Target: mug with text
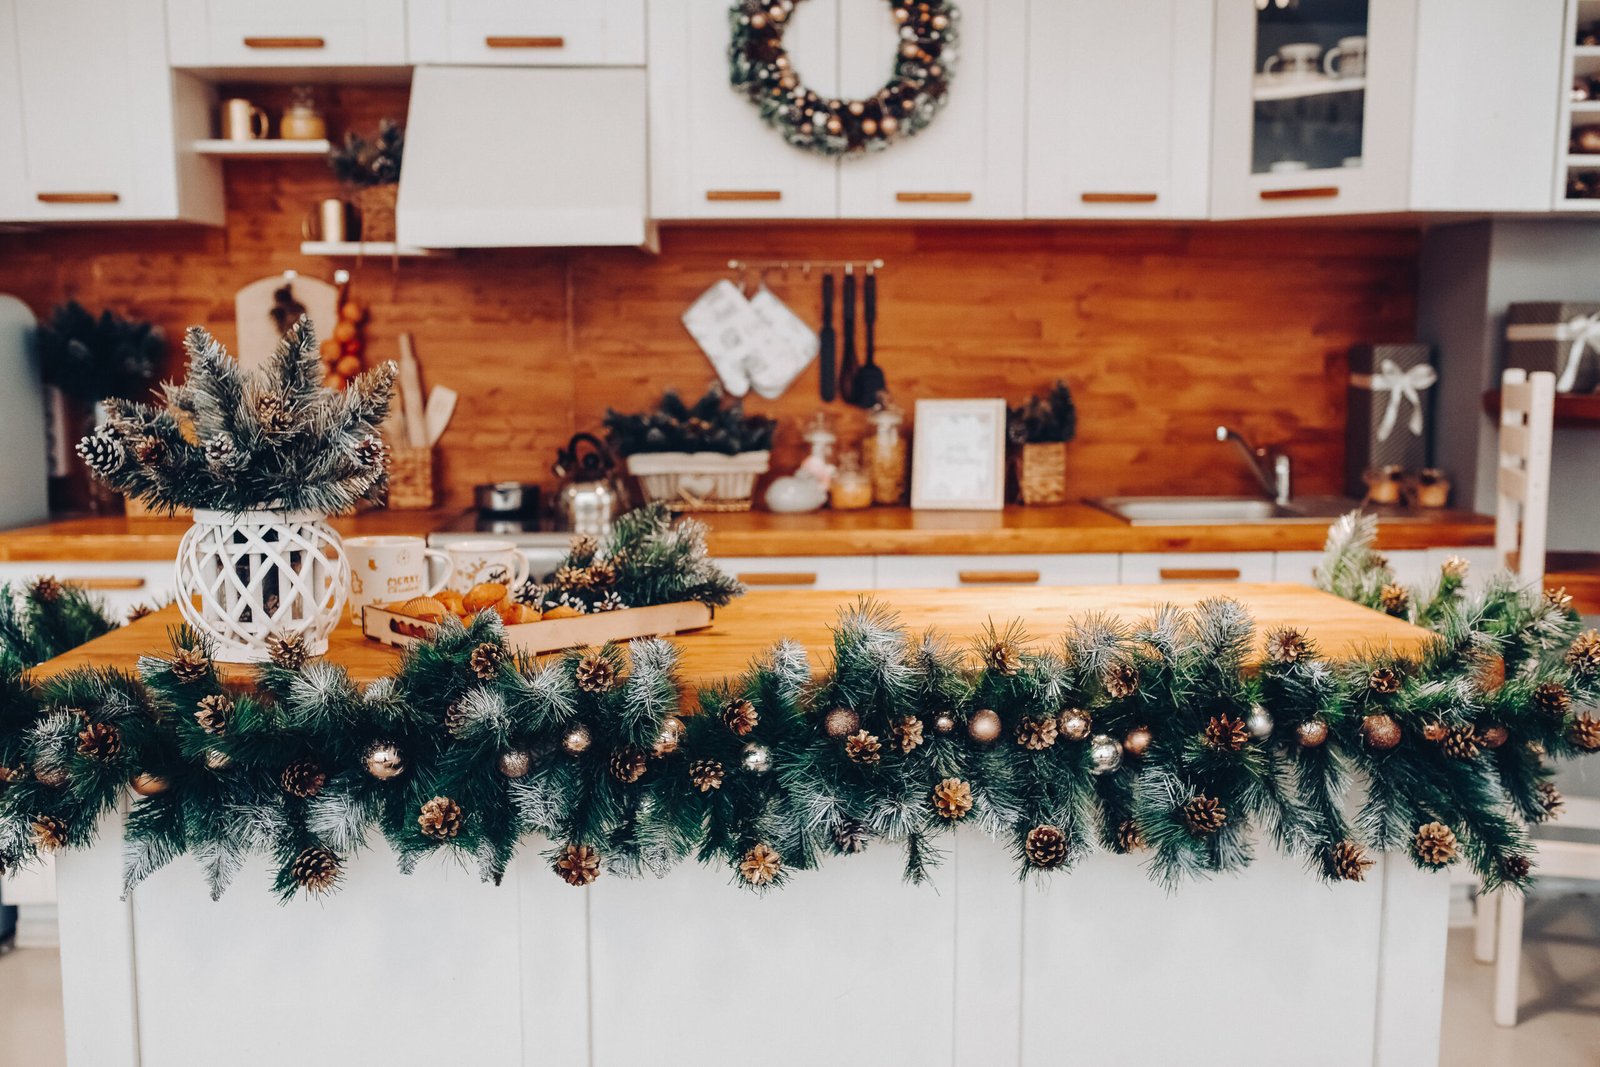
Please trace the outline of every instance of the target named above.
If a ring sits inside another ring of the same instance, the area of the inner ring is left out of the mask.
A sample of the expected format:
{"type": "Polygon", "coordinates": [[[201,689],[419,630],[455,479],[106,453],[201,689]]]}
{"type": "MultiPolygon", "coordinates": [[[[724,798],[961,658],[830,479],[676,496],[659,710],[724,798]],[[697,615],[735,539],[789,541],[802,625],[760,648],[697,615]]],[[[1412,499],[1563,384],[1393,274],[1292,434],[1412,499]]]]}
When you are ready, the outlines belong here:
{"type": "Polygon", "coordinates": [[[490,539],[473,539],[446,544],[445,549],[451,560],[456,584],[464,591],[475,585],[488,582],[498,582],[514,592],[528,577],[528,561],[511,541],[490,539]]]}
{"type": "Polygon", "coordinates": [[[349,601],[352,622],[360,627],[363,607],[367,605],[392,606],[418,596],[437,594],[451,581],[454,571],[451,559],[446,553],[427,548],[424,538],[416,536],[361,536],[345,538],[343,542],[351,567],[351,587],[349,601]],[[440,563],[443,575],[436,580],[430,578],[431,562],[440,563]]]}

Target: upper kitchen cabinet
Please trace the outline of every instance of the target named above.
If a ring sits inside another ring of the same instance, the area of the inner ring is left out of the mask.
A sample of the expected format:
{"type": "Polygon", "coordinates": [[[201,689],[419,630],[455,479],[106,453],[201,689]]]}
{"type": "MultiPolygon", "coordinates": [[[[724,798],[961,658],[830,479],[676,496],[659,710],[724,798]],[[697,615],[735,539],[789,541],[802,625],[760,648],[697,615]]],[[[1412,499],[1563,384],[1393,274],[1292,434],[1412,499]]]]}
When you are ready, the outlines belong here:
{"type": "Polygon", "coordinates": [[[1029,8],[1027,111],[1027,215],[1032,218],[1204,218],[1208,212],[1212,52],[1214,0],[1031,0],[1029,8]]]}
{"type": "Polygon", "coordinates": [[[0,150],[0,218],[10,221],[53,222],[180,220],[221,224],[223,212],[220,165],[190,152],[192,141],[208,136],[210,97],[204,85],[167,67],[162,0],[0,0],[0,150]]]}
{"type": "MultiPolygon", "coordinates": [[[[167,0],[167,36],[172,66],[194,68],[228,68],[404,66],[407,62],[405,0],[273,0],[167,0]]],[[[433,6],[425,0],[419,0],[418,6],[433,6]]]]}
{"type": "MultiPolygon", "coordinates": [[[[881,151],[840,163],[839,213],[846,218],[1022,218],[1024,205],[1027,20],[1027,0],[961,0],[958,52],[946,105],[926,129],[881,151]]],[[[892,74],[899,38],[889,3],[849,0],[840,6],[839,96],[847,99],[873,96],[892,74]]],[[[807,15],[802,6],[796,13],[797,23],[807,15]]]]}
{"type": "Polygon", "coordinates": [[[1559,105],[1555,144],[1554,208],[1559,211],[1600,212],[1600,35],[1600,0],[1569,0],[1560,34],[1562,78],[1555,88],[1559,105]]]}
{"type": "MultiPolygon", "coordinates": [[[[717,218],[832,218],[838,216],[839,163],[789,145],[779,132],[766,124],[753,104],[730,84],[728,3],[699,0],[650,0],[649,84],[650,90],[650,155],[652,216],[664,219],[717,218]]],[[[783,38],[801,82],[823,93],[838,92],[839,0],[808,0],[797,7],[783,38]]]]}
{"type": "MultiPolygon", "coordinates": [[[[639,66],[645,63],[645,0],[410,0],[407,12],[411,62],[524,66],[639,66]]],[[[711,8],[726,22],[725,3],[698,5],[711,8]]]]}
{"type": "Polygon", "coordinates": [[[1409,205],[1413,89],[1418,0],[1218,0],[1213,104],[1212,215],[1219,217],[1293,216],[1400,211],[1409,205]]]}

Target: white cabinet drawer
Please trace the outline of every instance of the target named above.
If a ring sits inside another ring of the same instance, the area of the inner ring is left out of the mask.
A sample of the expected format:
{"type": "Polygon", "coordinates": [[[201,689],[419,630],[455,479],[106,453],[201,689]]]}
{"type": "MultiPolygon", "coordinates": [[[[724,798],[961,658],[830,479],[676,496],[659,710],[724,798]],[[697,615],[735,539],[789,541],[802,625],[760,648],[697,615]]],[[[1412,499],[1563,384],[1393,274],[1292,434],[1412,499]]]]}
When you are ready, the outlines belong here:
{"type": "MultiPolygon", "coordinates": [[[[1383,552],[1398,583],[1411,588],[1431,581],[1435,571],[1430,567],[1427,550],[1400,550],[1383,552]]],[[[1315,585],[1315,570],[1324,558],[1322,552],[1276,552],[1274,581],[1315,585]]]]}
{"type": "Polygon", "coordinates": [[[170,60],[175,67],[303,67],[401,65],[406,62],[404,0],[342,0],[336,4],[318,0],[282,0],[268,5],[249,0],[168,0],[168,34],[170,60]]]}
{"type": "MultiPolygon", "coordinates": [[[[645,65],[645,0],[443,0],[413,0],[408,9],[409,52],[413,63],[441,62],[454,64],[540,66],[645,65]]],[[[715,6],[725,31],[727,23],[725,5],[715,6]]]]}
{"type": "Polygon", "coordinates": [[[818,557],[726,557],[715,560],[716,564],[751,588],[870,590],[875,587],[874,558],[867,556],[818,557]]]}
{"type": "Polygon", "coordinates": [[[1274,578],[1273,552],[1212,552],[1208,553],[1170,553],[1124,554],[1121,558],[1121,580],[1123,584],[1152,584],[1164,582],[1185,582],[1212,581],[1221,584],[1238,581],[1249,582],[1269,582],[1274,578]]]}
{"type": "Polygon", "coordinates": [[[1012,555],[880,556],[877,560],[877,586],[883,589],[938,588],[1115,584],[1119,575],[1118,557],[1113,554],[1062,554],[1054,555],[1012,555]]]}
{"type": "Polygon", "coordinates": [[[119,623],[124,622],[129,609],[141,604],[154,607],[172,600],[175,592],[175,567],[173,563],[162,561],[82,561],[57,560],[5,563],[0,563],[0,583],[10,584],[14,591],[20,591],[25,584],[41,576],[51,576],[60,581],[81,586],[102,603],[111,619],[119,623]]]}

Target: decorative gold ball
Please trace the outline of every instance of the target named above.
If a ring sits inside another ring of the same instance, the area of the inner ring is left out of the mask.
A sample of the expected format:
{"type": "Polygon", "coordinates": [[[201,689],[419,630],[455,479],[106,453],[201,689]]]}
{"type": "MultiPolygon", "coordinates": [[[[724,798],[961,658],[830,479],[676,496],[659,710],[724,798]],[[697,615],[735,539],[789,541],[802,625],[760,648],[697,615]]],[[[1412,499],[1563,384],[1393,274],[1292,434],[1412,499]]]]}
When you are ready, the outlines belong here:
{"type": "Polygon", "coordinates": [[[830,116],[826,124],[827,131],[831,134],[837,135],[843,132],[843,124],[841,120],[834,116],[830,116]]]}
{"type": "Polygon", "coordinates": [[[1090,745],[1091,771],[1097,775],[1108,773],[1115,770],[1120,766],[1123,756],[1123,748],[1112,737],[1103,734],[1092,737],[1090,745]]]}
{"type": "Polygon", "coordinates": [[[875,136],[878,132],[878,123],[872,119],[864,119],[861,124],[862,133],[867,136],[875,136]]]}
{"type": "Polygon", "coordinates": [[[824,717],[824,732],[831,738],[844,738],[856,732],[859,728],[860,722],[858,713],[852,709],[840,707],[830,710],[824,717]]]}
{"type": "Polygon", "coordinates": [[[69,779],[69,775],[65,768],[56,767],[47,769],[46,768],[34,767],[34,777],[38,782],[50,788],[59,788],[65,786],[69,779]]]}
{"type": "Polygon", "coordinates": [[[787,13],[781,6],[774,6],[768,10],[767,14],[770,20],[775,23],[781,23],[786,19],[787,13]]]}
{"type": "Polygon", "coordinates": [[[767,24],[767,15],[760,13],[749,16],[749,24],[753,30],[761,30],[765,28],[767,24]]]}
{"type": "Polygon", "coordinates": [[[782,89],[794,89],[798,84],[797,76],[791,72],[782,74],[779,79],[779,84],[782,89]]]}
{"type": "Polygon", "coordinates": [[[931,64],[928,68],[928,74],[932,77],[938,77],[942,76],[943,70],[941,64],[931,64]]]}
{"type": "Polygon", "coordinates": [[[1499,725],[1493,725],[1483,729],[1480,735],[1481,742],[1486,749],[1497,749],[1505,744],[1509,738],[1509,732],[1506,727],[1499,725]]]}
{"type": "Polygon", "coordinates": [[[1386,714],[1379,713],[1364,717],[1361,728],[1364,739],[1369,748],[1379,751],[1393,750],[1400,742],[1402,734],[1401,728],[1394,718],[1386,714]]]}
{"type": "Polygon", "coordinates": [[[397,745],[391,741],[376,741],[369,746],[363,756],[364,765],[369,774],[378,780],[391,780],[402,774],[405,769],[405,764],[397,745]]]}
{"type": "Polygon", "coordinates": [[[170,786],[168,780],[160,776],[141,771],[130,780],[130,786],[135,793],[144,797],[151,797],[164,793],[170,786]]]}
{"type": "Polygon", "coordinates": [[[1151,731],[1145,726],[1137,726],[1129,731],[1123,742],[1123,746],[1127,754],[1134,757],[1142,757],[1148,749],[1152,741],[1151,731]]]}
{"type": "Polygon", "coordinates": [[[931,25],[933,29],[941,31],[949,27],[950,21],[948,16],[941,14],[933,16],[931,20],[931,25]]]}
{"type": "Polygon", "coordinates": [[[503,776],[513,779],[520,778],[526,775],[531,768],[531,754],[527,749],[515,748],[501,753],[498,760],[498,770],[503,776]]]}
{"type": "Polygon", "coordinates": [[[225,769],[231,765],[231,759],[226,753],[216,749],[206,749],[204,757],[205,765],[210,769],[219,771],[225,769]]]}
{"type": "Polygon", "coordinates": [[[892,10],[895,21],[903,23],[907,21],[909,17],[909,11],[903,8],[896,8],[892,10]]]}
{"type": "Polygon", "coordinates": [[[667,716],[663,720],[654,745],[651,754],[658,757],[670,754],[679,748],[686,728],[682,720],[675,716],[667,716]]]}
{"type": "Polygon", "coordinates": [[[1301,723],[1296,727],[1297,740],[1302,747],[1311,748],[1317,747],[1325,743],[1329,734],[1329,729],[1327,723],[1320,719],[1311,719],[1301,723]]]}
{"type": "Polygon", "coordinates": [[[1062,737],[1070,741],[1081,741],[1089,737],[1092,729],[1092,719],[1088,711],[1076,708],[1069,708],[1061,711],[1058,718],[1058,729],[1062,737]]]}
{"type": "Polygon", "coordinates": [[[944,734],[949,734],[956,728],[956,721],[953,715],[947,712],[940,712],[933,720],[934,729],[939,733],[944,734]]]}
{"type": "Polygon", "coordinates": [[[987,744],[996,740],[1000,735],[1002,726],[1000,716],[990,709],[982,709],[973,713],[969,720],[968,731],[971,739],[981,744],[987,744]]]}
{"type": "Polygon", "coordinates": [[[886,136],[894,134],[898,128],[898,121],[893,115],[886,115],[881,119],[880,126],[881,132],[886,136]]]}
{"type": "Polygon", "coordinates": [[[854,116],[861,116],[864,112],[864,104],[859,100],[852,100],[847,106],[848,112],[854,116]]]}
{"type": "Polygon", "coordinates": [[[562,738],[562,747],[565,752],[572,755],[580,754],[587,750],[592,744],[592,734],[584,724],[576,724],[570,728],[562,738]]]}
{"type": "Polygon", "coordinates": [[[789,58],[785,55],[780,55],[773,60],[773,65],[780,70],[788,70],[791,64],[789,58]]]}
{"type": "Polygon", "coordinates": [[[903,58],[916,58],[920,50],[918,46],[913,42],[907,42],[901,46],[900,52],[903,58]]]}

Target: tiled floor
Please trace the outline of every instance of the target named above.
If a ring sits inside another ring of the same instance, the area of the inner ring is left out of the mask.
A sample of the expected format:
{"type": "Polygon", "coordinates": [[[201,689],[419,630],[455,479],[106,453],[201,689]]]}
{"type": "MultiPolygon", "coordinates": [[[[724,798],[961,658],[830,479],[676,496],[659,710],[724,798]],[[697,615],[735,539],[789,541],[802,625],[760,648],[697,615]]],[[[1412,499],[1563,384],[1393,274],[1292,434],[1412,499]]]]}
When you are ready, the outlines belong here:
{"type": "MultiPolygon", "coordinates": [[[[1441,1063],[1447,1067],[1590,1067],[1600,1064],[1600,897],[1571,897],[1530,903],[1527,912],[1519,1026],[1509,1030],[1494,1027],[1490,1015],[1492,968],[1473,963],[1470,929],[1452,929],[1449,941],[1441,1063]]],[[[4,1035],[3,1062],[45,1067],[64,1064],[58,957],[52,949],[22,948],[0,959],[0,1035],[4,1035]]]]}

